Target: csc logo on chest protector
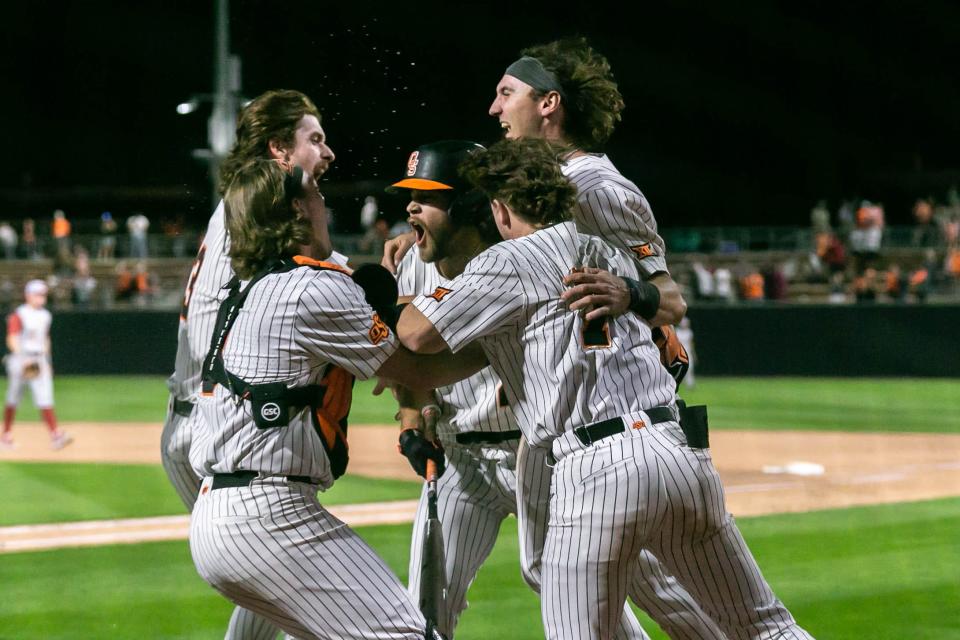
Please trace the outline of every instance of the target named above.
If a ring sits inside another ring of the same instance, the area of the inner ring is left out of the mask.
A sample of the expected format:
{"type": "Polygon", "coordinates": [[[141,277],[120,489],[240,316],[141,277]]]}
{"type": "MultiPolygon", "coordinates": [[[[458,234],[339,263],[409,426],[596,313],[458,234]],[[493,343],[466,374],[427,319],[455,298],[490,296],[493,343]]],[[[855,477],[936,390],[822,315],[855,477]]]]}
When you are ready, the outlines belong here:
{"type": "Polygon", "coordinates": [[[260,414],[262,419],[267,422],[275,422],[280,418],[281,412],[279,405],[273,402],[268,402],[263,405],[260,410],[260,414]]]}

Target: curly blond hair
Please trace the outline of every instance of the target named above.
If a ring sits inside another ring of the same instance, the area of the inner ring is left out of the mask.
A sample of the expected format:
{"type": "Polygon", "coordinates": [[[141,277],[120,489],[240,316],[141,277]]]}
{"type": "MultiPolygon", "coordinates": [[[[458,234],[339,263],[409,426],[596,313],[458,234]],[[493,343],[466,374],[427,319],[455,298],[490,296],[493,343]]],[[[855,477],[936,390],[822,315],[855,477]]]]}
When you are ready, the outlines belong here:
{"type": "Polygon", "coordinates": [[[599,151],[610,137],[621,118],[621,113],[625,105],[606,58],[591,47],[584,37],[563,39],[525,49],[520,54],[536,58],[546,69],[554,74],[563,89],[566,98],[562,101],[565,117],[562,125],[567,138],[578,148],[588,151],[599,151]]]}
{"type": "Polygon", "coordinates": [[[498,200],[506,204],[518,215],[535,226],[544,226],[569,220],[576,201],[576,188],[562,173],[560,167],[561,148],[543,139],[524,138],[515,140],[503,140],[482,151],[470,155],[461,166],[460,172],[466,180],[492,200],[498,200]]]}

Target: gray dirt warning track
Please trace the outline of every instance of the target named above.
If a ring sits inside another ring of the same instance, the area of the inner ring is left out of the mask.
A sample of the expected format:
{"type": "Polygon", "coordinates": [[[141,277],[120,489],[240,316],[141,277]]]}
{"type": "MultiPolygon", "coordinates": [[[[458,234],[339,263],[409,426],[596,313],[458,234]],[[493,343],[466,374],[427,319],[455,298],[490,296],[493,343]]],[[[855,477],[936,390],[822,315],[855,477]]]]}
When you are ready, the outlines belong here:
{"type": "MultiPolygon", "coordinates": [[[[718,431],[711,434],[712,455],[726,486],[728,508],[736,517],[960,496],[960,434],[898,434],[795,431],[718,431]],[[819,476],[768,472],[798,462],[813,463],[825,469],[819,476]]],[[[76,441],[61,451],[50,451],[45,430],[41,425],[21,425],[16,428],[17,450],[0,452],[0,461],[86,462],[159,464],[160,424],[64,424],[76,441]]],[[[0,552],[182,538],[186,537],[187,515],[102,522],[0,528],[0,552]]],[[[405,459],[396,452],[396,426],[356,426],[350,429],[350,473],[371,477],[417,480],[405,459]]],[[[350,525],[410,522],[416,505],[414,501],[347,506],[337,513],[350,525]]]]}

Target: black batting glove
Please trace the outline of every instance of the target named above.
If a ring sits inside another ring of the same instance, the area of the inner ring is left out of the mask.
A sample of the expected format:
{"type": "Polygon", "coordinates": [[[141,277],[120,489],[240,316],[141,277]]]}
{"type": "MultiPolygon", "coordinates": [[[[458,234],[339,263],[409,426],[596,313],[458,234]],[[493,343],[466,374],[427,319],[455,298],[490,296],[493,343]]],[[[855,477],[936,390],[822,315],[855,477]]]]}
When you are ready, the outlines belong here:
{"type": "Polygon", "coordinates": [[[420,476],[426,479],[426,468],[427,460],[433,460],[436,464],[438,477],[442,475],[445,469],[445,457],[443,448],[431,442],[424,437],[423,433],[416,429],[408,428],[400,432],[398,448],[401,454],[407,458],[413,469],[420,476]]]}

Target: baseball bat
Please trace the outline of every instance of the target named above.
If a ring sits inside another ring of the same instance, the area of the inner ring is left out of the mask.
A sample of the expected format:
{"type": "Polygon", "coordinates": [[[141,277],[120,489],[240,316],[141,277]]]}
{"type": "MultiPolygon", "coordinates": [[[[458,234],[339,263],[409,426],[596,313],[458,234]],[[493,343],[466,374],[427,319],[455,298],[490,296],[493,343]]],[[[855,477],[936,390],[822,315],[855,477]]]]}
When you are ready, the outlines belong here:
{"type": "MultiPolygon", "coordinates": [[[[438,475],[436,463],[432,460],[426,460],[426,482],[428,515],[421,557],[421,574],[419,600],[419,607],[429,623],[435,626],[446,617],[446,599],[447,585],[445,565],[445,552],[443,535],[437,508],[437,483],[438,475]]],[[[431,426],[435,425],[436,415],[427,415],[429,411],[438,411],[434,404],[423,409],[424,416],[428,432],[432,430],[431,426]]]]}

